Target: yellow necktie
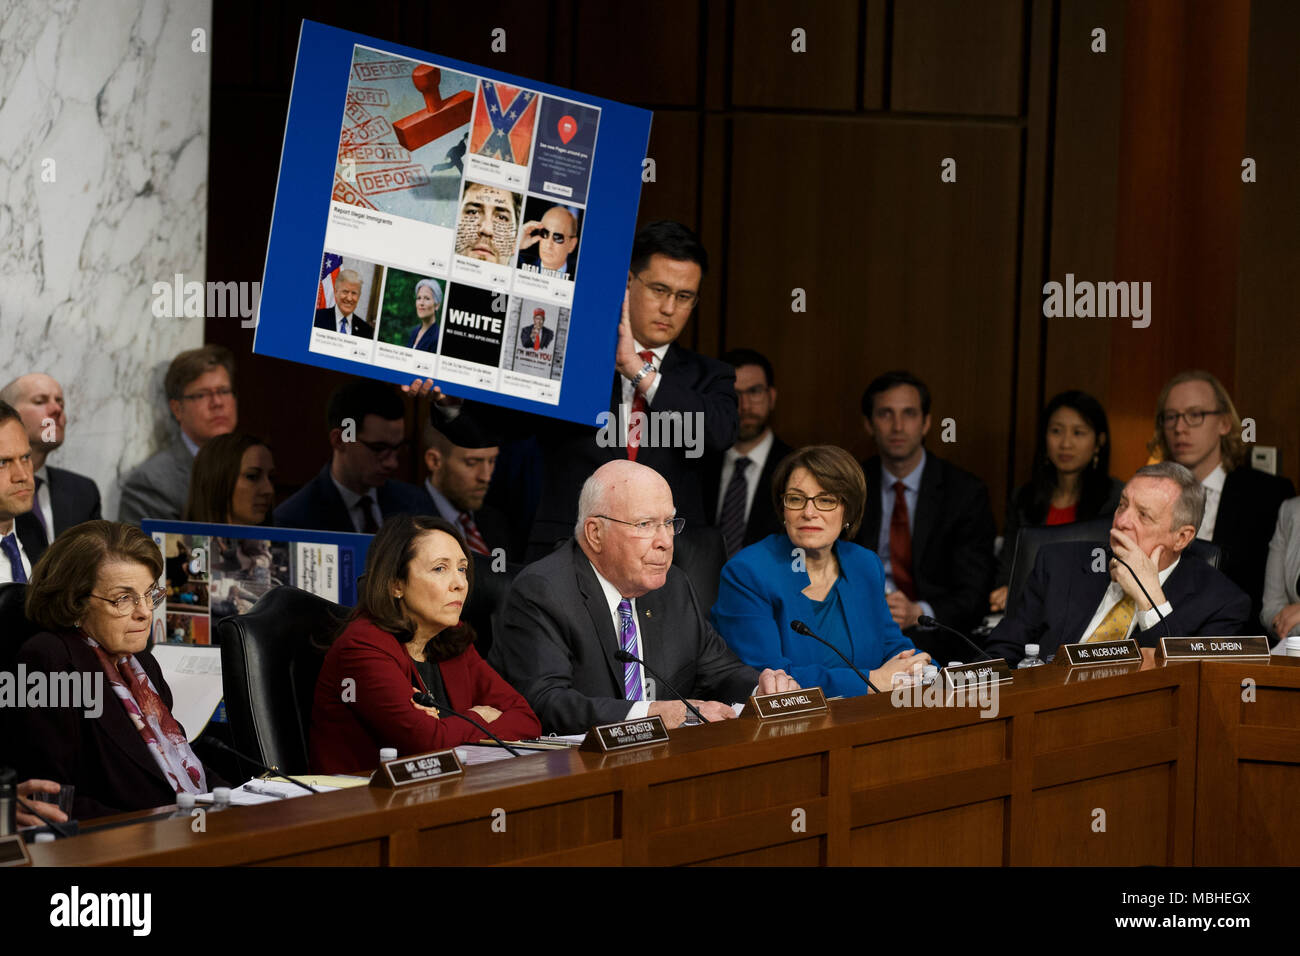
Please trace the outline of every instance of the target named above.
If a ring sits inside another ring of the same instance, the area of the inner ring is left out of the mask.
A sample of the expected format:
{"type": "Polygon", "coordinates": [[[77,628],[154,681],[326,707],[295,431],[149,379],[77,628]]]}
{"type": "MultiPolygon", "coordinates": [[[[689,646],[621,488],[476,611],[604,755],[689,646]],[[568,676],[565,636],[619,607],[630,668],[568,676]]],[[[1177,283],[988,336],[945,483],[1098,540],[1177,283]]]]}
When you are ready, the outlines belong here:
{"type": "Polygon", "coordinates": [[[1127,595],[1110,610],[1090,636],[1084,639],[1083,643],[1105,642],[1123,640],[1126,636],[1136,610],[1135,600],[1127,595]]]}

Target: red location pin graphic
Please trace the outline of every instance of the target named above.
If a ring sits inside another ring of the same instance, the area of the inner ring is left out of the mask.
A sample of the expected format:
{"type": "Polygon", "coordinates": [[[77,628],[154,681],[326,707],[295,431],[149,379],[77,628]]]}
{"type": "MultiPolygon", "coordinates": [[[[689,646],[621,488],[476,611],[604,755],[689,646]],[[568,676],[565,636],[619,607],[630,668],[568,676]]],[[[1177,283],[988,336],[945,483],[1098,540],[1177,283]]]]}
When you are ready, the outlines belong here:
{"type": "Polygon", "coordinates": [[[559,135],[563,143],[566,144],[572,139],[576,132],[577,128],[577,124],[574,118],[568,115],[564,115],[558,122],[557,127],[559,135]]]}

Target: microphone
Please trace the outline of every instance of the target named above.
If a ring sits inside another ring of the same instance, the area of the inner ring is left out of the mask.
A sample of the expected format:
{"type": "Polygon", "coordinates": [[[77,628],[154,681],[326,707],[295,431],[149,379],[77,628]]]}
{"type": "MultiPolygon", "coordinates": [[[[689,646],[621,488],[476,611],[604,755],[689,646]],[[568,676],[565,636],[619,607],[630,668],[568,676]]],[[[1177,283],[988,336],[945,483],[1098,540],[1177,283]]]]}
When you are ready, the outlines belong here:
{"type": "Polygon", "coordinates": [[[681,693],[640,658],[623,649],[615,651],[615,658],[623,663],[638,663],[649,672],[654,679],[665,686],[670,692],[678,697],[689,711],[702,723],[707,723],[711,722],[704,717],[697,708],[686,699],[681,693]]]}
{"type": "Polygon", "coordinates": [[[1141,591],[1148,602],[1155,611],[1164,628],[1166,637],[1172,637],[1169,626],[1164,615],[1160,611],[1158,607],[1136,574],[1128,563],[1114,553],[1112,549],[1107,548],[1106,552],[1112,559],[1116,561],[1129,571],[1141,591]]]}
{"type": "Polygon", "coordinates": [[[435,708],[439,710],[440,714],[445,713],[459,718],[471,724],[481,731],[513,756],[518,757],[522,756],[520,752],[511,747],[497,735],[476,720],[450,708],[437,703],[433,695],[427,692],[418,692],[413,694],[412,700],[422,706],[435,708]]]}
{"type": "Polygon", "coordinates": [[[207,741],[218,749],[229,753],[264,771],[274,777],[278,777],[295,784],[313,794],[321,792],[300,781],[281,772],[278,768],[270,767],[236,750],[217,738],[213,737],[207,741]]]}
{"type": "Polygon", "coordinates": [[[980,660],[996,660],[963,633],[942,623],[929,615],[919,615],[917,624],[927,627],[935,627],[944,630],[957,636],[978,655],[980,660]]]}
{"type": "Polygon", "coordinates": [[[839,649],[813,632],[805,623],[799,620],[791,621],[791,627],[795,632],[818,641],[827,647],[843,660],[847,666],[864,681],[870,690],[878,694],[881,692],[862,671],[857,668],[839,649]]]}

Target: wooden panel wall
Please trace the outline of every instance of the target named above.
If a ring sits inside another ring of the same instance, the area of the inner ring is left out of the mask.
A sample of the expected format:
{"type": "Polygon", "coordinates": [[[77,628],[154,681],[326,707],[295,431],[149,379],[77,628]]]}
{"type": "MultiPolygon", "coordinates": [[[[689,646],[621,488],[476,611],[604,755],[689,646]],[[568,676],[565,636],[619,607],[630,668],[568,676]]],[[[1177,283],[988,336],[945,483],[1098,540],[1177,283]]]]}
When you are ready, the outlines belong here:
{"type": "MultiPolygon", "coordinates": [[[[1006,493],[1028,473],[1038,408],[1045,397],[1070,386],[1092,390],[1112,412],[1117,475],[1141,465],[1155,396],[1165,378],[1188,364],[1209,367],[1238,391],[1243,414],[1257,418],[1262,442],[1283,446],[1283,471],[1300,473],[1297,391],[1285,372],[1296,366],[1295,305],[1288,283],[1299,252],[1300,187],[1289,173],[1300,156],[1300,134],[1291,118],[1300,87],[1293,54],[1300,16],[1287,0],[1070,0],[806,0],[757,4],[723,0],[674,0],[648,5],[581,0],[519,0],[444,11],[436,5],[292,3],[276,13],[248,1],[219,4],[214,14],[209,278],[222,280],[260,277],[300,15],[656,110],[650,144],[657,179],[643,188],[641,219],[676,217],[698,228],[714,259],[699,311],[683,342],[710,354],[745,344],[767,352],[777,365],[781,396],[777,427],[789,442],[832,441],[867,454],[857,403],[868,379],[887,368],[908,367],[930,383],[936,400],[929,446],[986,479],[1000,520],[1006,493]],[[1080,279],[1153,281],[1153,326],[1136,330],[1120,319],[1044,319],[1041,286],[1070,272],[1080,279]],[[1260,162],[1260,183],[1242,185],[1239,159],[1249,153],[1260,162]],[[956,420],[956,443],[940,442],[940,419],[956,420]],[[957,182],[940,182],[940,161],[957,160],[957,182]],[[507,52],[489,50],[494,27],[507,30],[507,52]],[[794,287],[807,294],[807,314],[789,311],[794,287]],[[1095,28],[1106,30],[1106,52],[1091,50],[1095,28]],[[802,30],[807,52],[791,50],[795,30],[802,30]]],[[[309,478],[326,456],[317,413],[338,375],[247,355],[252,332],[212,319],[208,335],[239,350],[243,424],[272,438],[286,489],[309,478]]]]}

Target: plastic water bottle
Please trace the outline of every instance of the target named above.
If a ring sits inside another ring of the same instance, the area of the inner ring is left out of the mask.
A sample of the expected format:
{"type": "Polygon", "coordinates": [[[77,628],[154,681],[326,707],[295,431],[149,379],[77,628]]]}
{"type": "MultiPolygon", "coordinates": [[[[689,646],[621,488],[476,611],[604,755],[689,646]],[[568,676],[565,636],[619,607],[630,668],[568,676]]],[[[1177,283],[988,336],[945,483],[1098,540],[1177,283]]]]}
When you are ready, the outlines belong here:
{"type": "Polygon", "coordinates": [[[226,809],[231,806],[231,789],[228,787],[217,787],[212,790],[213,798],[213,803],[212,807],[213,811],[226,809]]]}
{"type": "Polygon", "coordinates": [[[1300,657],[1300,636],[1287,637],[1285,644],[1285,656],[1292,657],[1300,657]]]}
{"type": "Polygon", "coordinates": [[[380,749],[379,756],[379,760],[381,765],[386,762],[397,759],[398,755],[398,752],[396,748],[386,747],[380,749]]]}
{"type": "Polygon", "coordinates": [[[1031,667],[1043,666],[1044,662],[1039,656],[1040,645],[1031,643],[1025,645],[1025,655],[1016,667],[1019,669],[1031,667]]]}
{"type": "Polygon", "coordinates": [[[176,800],[177,810],[172,814],[172,818],[191,818],[197,802],[194,794],[187,792],[181,792],[176,795],[176,800]]]}

